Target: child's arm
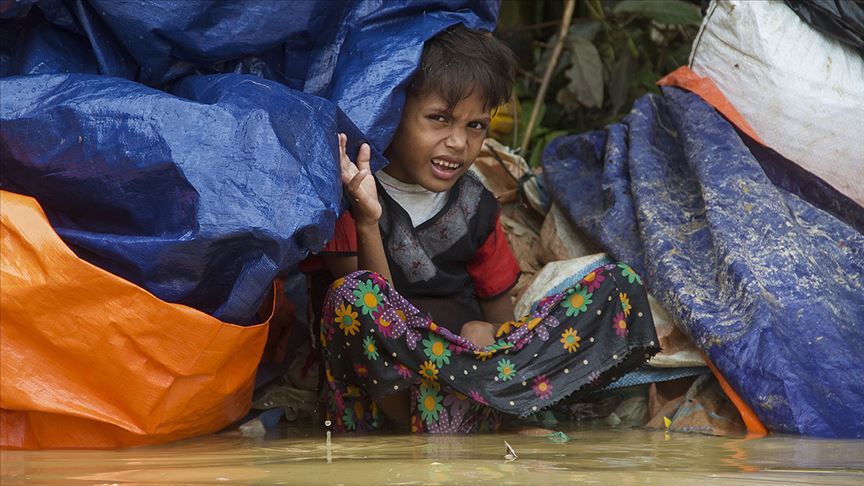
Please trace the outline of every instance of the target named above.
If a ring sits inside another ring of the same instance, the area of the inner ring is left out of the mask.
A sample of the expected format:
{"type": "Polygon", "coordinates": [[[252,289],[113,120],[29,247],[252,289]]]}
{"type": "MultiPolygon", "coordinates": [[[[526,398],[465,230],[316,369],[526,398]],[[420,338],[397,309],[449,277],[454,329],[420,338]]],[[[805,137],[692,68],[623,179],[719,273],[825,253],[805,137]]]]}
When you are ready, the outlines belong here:
{"type": "Polygon", "coordinates": [[[383,244],[378,223],[382,213],[374,179],[371,175],[370,162],[370,148],[366,143],[362,144],[359,150],[356,167],[346,153],[347,136],[339,133],[341,180],[350,200],[352,215],[356,223],[357,241],[357,257],[324,257],[325,263],[334,277],[341,277],[359,269],[373,271],[384,277],[387,281],[392,282],[391,274],[384,251],[383,244]]]}
{"type": "Polygon", "coordinates": [[[481,310],[486,321],[498,325],[502,323],[514,320],[514,307],[508,291],[497,297],[487,300],[480,300],[479,303],[481,310]]]}
{"type": "MultiPolygon", "coordinates": [[[[357,239],[357,256],[324,256],[325,264],[333,276],[338,278],[360,269],[369,270],[379,274],[392,284],[392,278],[384,250],[378,222],[383,212],[377,196],[377,188],[370,167],[370,148],[366,143],[362,144],[358,153],[356,167],[351,161],[346,152],[347,135],[339,133],[341,179],[343,186],[349,197],[351,206],[351,213],[355,223],[357,239]]],[[[396,425],[406,428],[410,425],[410,396],[405,390],[376,400],[376,402],[385,415],[396,425]]]]}

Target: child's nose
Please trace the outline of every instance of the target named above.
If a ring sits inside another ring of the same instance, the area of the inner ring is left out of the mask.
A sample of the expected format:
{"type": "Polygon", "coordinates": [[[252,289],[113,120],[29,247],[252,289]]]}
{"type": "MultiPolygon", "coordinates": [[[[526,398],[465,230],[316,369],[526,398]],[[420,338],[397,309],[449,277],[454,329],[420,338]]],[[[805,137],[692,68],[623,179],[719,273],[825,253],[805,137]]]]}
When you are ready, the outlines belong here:
{"type": "Polygon", "coordinates": [[[465,130],[457,127],[451,130],[446,140],[445,141],[445,145],[449,148],[453,150],[460,150],[464,149],[467,144],[467,134],[465,130]]]}

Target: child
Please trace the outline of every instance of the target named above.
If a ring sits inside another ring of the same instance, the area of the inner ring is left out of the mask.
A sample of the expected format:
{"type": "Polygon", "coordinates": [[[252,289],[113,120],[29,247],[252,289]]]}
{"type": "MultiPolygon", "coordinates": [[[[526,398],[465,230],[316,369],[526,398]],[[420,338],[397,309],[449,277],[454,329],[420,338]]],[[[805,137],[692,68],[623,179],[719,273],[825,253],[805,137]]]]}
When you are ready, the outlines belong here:
{"type": "Polygon", "coordinates": [[[391,163],[373,176],[369,170],[369,145],[362,144],[355,167],[346,153],[346,136],[339,134],[342,180],[352,206],[337,223],[336,235],[321,254],[335,281],[324,304],[321,336],[329,394],[329,412],[339,430],[368,430],[380,426],[379,408],[394,423],[416,431],[461,432],[496,428],[501,411],[527,415],[579,389],[594,387],[635,366],[657,350],[653,324],[641,281],[625,266],[632,279],[614,277],[616,267],[596,269],[580,285],[545,300],[533,315],[515,322],[509,291],[519,278],[519,269],[500,226],[498,202],[468,170],[480,151],[493,108],[507,100],[515,74],[511,51],[491,36],[456,25],[430,40],[424,48],[420,69],[411,82],[401,122],[385,154],[391,163]]]}

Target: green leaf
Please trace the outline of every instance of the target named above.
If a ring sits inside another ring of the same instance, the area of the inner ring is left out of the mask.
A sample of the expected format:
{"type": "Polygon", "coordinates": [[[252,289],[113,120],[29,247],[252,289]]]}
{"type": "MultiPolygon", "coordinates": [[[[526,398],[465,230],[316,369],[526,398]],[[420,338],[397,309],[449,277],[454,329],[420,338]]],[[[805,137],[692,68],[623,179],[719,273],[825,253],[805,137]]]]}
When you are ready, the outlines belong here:
{"type": "Polygon", "coordinates": [[[644,92],[659,92],[659,90],[656,86],[656,82],[662,77],[658,73],[654,72],[652,67],[646,64],[639,68],[634,78],[637,87],[644,92]]]}
{"type": "Polygon", "coordinates": [[[689,57],[691,50],[691,45],[686,43],[681,45],[671,52],[669,54],[669,63],[671,63],[670,68],[663,71],[670,71],[675,69],[680,66],[688,64],[689,57]]]}
{"type": "Polygon", "coordinates": [[[623,0],[615,5],[613,9],[613,14],[634,14],[641,15],[661,24],[690,25],[699,25],[702,19],[701,12],[697,6],[682,0],[653,0],[649,1],[641,0],[623,0]]]}
{"type": "MultiPolygon", "coordinates": [[[[634,41],[632,36],[624,29],[624,33],[626,38],[627,46],[632,57],[635,58],[639,56],[639,52],[634,41]]],[[[634,33],[638,33],[638,31],[634,33]]]]}
{"type": "Polygon", "coordinates": [[[616,57],[615,50],[611,43],[607,42],[595,43],[595,45],[597,48],[603,62],[607,69],[611,67],[616,57]]]}
{"type": "Polygon", "coordinates": [[[568,31],[568,37],[573,38],[579,37],[593,42],[595,36],[601,31],[602,25],[600,21],[595,20],[575,19],[568,31]]]}
{"type": "MultiPolygon", "coordinates": [[[[536,63],[534,69],[535,76],[543,77],[550,61],[554,50],[554,46],[557,42],[558,34],[556,33],[549,38],[547,42],[548,47],[544,48],[540,53],[539,58],[536,63]]],[[[559,59],[553,72],[553,78],[562,72],[569,64],[569,60],[561,56],[559,59]]]]}
{"type": "MultiPolygon", "coordinates": [[[[534,105],[534,100],[525,100],[520,102],[521,106],[521,111],[519,121],[519,130],[523,133],[527,128],[534,105]]],[[[547,109],[546,103],[542,103],[539,110],[537,119],[535,123],[535,126],[532,132],[532,141],[537,137],[539,132],[546,130],[542,125],[543,120],[547,109]]],[[[522,136],[520,133],[520,143],[522,136]]]]}
{"type": "Polygon", "coordinates": [[[609,96],[612,103],[612,114],[615,115],[623,108],[628,99],[630,85],[637,68],[637,64],[628,49],[623,49],[621,58],[616,61],[612,68],[608,88],[609,96]]]}
{"type": "Polygon", "coordinates": [[[598,50],[591,42],[582,38],[575,38],[570,40],[570,50],[572,65],[565,73],[569,80],[568,89],[576,98],[582,106],[589,108],[600,108],[603,103],[603,67],[598,50]]]}
{"type": "Polygon", "coordinates": [[[603,5],[600,0],[587,0],[584,2],[588,11],[589,17],[600,20],[605,19],[605,14],[604,10],[603,5]]]}

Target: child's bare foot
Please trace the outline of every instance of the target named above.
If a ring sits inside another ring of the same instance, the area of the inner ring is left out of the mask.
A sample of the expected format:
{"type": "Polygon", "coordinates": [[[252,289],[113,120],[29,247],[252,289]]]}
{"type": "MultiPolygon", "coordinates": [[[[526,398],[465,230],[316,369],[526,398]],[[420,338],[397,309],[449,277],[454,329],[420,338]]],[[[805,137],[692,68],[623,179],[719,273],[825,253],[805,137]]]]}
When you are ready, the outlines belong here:
{"type": "Polygon", "coordinates": [[[470,341],[476,346],[480,348],[493,344],[495,341],[494,337],[496,328],[493,324],[483,321],[474,320],[468,322],[463,325],[460,336],[470,341]]]}

